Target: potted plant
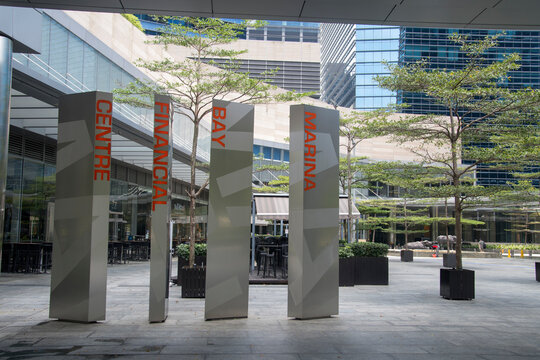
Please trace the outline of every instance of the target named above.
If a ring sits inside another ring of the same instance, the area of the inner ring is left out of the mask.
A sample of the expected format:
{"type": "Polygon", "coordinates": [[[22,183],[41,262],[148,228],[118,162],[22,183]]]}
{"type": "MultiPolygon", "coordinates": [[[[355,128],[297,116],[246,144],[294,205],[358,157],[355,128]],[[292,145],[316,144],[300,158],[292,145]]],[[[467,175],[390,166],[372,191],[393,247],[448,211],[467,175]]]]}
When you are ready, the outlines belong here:
{"type": "Polygon", "coordinates": [[[354,255],[350,246],[344,246],[339,248],[339,286],[355,286],[355,260],[354,255]]]}
{"type": "Polygon", "coordinates": [[[388,260],[387,256],[389,245],[379,243],[363,242],[359,243],[354,243],[351,245],[351,249],[355,257],[355,285],[388,285],[388,260]]]}
{"type": "Polygon", "coordinates": [[[516,159],[534,158],[534,146],[513,146],[535,129],[536,124],[531,124],[530,131],[518,132],[513,129],[523,127],[540,103],[540,92],[527,88],[515,89],[501,85],[508,81],[510,73],[520,68],[520,58],[518,54],[509,54],[488,65],[485,60],[485,54],[497,45],[497,39],[503,34],[497,34],[480,39],[470,39],[459,34],[452,34],[448,40],[456,43],[465,60],[462,68],[450,70],[430,68],[428,59],[408,64],[389,65],[389,75],[374,77],[380,88],[392,91],[412,92],[422,96],[426,95],[426,102],[446,109],[439,114],[449,114],[445,116],[432,114],[412,115],[396,121],[386,121],[383,133],[389,135],[393,142],[403,143],[417,141],[410,149],[427,168],[440,171],[439,186],[428,186],[432,181],[424,182],[423,190],[438,198],[442,193],[453,200],[453,212],[456,241],[456,269],[441,269],[440,295],[447,299],[474,299],[474,271],[464,269],[462,259],[462,222],[463,212],[467,207],[476,206],[495,195],[497,189],[490,186],[482,186],[474,180],[477,168],[485,166],[507,169],[509,163],[524,163],[516,159]],[[518,141],[508,143],[511,136],[517,135],[518,141]],[[486,142],[492,142],[495,146],[476,146],[486,142]],[[506,134],[505,138],[495,138],[506,134]]]}
{"type": "Polygon", "coordinates": [[[195,245],[195,256],[194,267],[189,268],[189,244],[181,244],[177,246],[176,251],[178,255],[178,270],[177,285],[182,286],[182,298],[205,298],[206,257],[207,246],[203,243],[199,243],[195,245]]]}

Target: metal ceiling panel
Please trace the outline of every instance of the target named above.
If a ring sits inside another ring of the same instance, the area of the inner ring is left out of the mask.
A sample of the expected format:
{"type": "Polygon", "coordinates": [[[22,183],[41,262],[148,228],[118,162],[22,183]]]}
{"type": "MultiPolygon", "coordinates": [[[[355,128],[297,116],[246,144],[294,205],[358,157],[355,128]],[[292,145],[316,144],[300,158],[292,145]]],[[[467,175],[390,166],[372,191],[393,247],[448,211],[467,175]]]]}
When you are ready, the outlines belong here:
{"type": "Polygon", "coordinates": [[[260,19],[377,24],[444,27],[514,28],[519,29],[540,29],[539,1],[534,0],[375,0],[273,0],[184,0],[180,1],[170,0],[156,0],[152,1],[140,0],[35,0],[29,1],[0,0],[0,5],[63,9],[156,14],[168,14],[260,19]]]}
{"type": "Polygon", "coordinates": [[[540,1],[534,0],[502,0],[496,4],[496,6],[490,7],[476,17],[471,23],[472,26],[479,26],[493,28],[493,27],[514,28],[520,28],[524,24],[538,23],[540,16],[540,1]]]}
{"type": "Polygon", "coordinates": [[[123,6],[127,12],[141,10],[153,14],[163,14],[169,12],[176,12],[180,11],[189,14],[204,14],[208,15],[212,14],[212,0],[184,0],[180,1],[162,0],[154,0],[150,1],[144,0],[123,0],[122,2],[123,6]]]}
{"type": "Polygon", "coordinates": [[[398,5],[389,15],[387,21],[395,23],[405,22],[409,23],[412,22],[417,23],[419,27],[424,23],[433,23],[435,22],[445,24],[452,24],[461,27],[468,25],[473,19],[483,12],[486,8],[494,5],[497,0],[479,0],[475,1],[459,0],[455,0],[450,2],[445,0],[433,0],[428,3],[424,0],[407,0],[402,4],[398,5]]]}
{"type": "Polygon", "coordinates": [[[124,9],[120,0],[52,0],[33,0],[28,4],[32,7],[38,8],[59,9],[84,10],[85,11],[99,11],[104,12],[108,11],[123,12],[124,9]]]}
{"type": "Polygon", "coordinates": [[[289,18],[296,18],[300,17],[304,2],[303,0],[285,0],[263,1],[228,0],[214,0],[213,11],[215,15],[220,14],[225,15],[236,16],[240,15],[240,17],[250,15],[254,17],[261,18],[262,14],[270,16],[283,16],[289,18]]]}
{"type": "Polygon", "coordinates": [[[398,0],[383,0],[367,2],[368,3],[352,0],[342,0],[337,7],[335,1],[319,0],[314,0],[312,1],[306,1],[302,13],[302,17],[323,22],[350,22],[361,23],[377,21],[382,23],[392,11],[399,2],[398,0]]]}

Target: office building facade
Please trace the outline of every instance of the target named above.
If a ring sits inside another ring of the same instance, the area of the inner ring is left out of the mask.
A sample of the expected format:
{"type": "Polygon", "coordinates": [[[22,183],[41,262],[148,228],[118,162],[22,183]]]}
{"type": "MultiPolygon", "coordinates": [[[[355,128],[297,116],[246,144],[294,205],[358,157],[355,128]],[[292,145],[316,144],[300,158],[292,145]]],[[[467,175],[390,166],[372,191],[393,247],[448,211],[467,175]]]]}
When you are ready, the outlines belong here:
{"type": "MultiPolygon", "coordinates": [[[[319,23],[288,21],[265,21],[265,25],[259,28],[247,28],[245,32],[238,36],[239,42],[244,48],[250,50],[245,54],[240,56],[237,63],[238,67],[235,71],[248,73],[250,77],[263,79],[280,88],[287,90],[299,92],[312,92],[317,99],[320,88],[320,66],[318,54],[303,59],[301,55],[307,47],[311,49],[307,52],[312,54],[314,47],[319,43],[319,23]],[[264,57],[254,56],[254,52],[268,44],[270,42],[280,49],[272,53],[268,52],[264,57]],[[265,44],[256,44],[263,41],[265,44]]],[[[159,23],[152,16],[139,14],[137,16],[146,34],[151,36],[159,34],[163,28],[163,24],[159,23]]],[[[218,66],[226,63],[226,59],[214,58],[202,59],[207,63],[211,61],[218,66]]],[[[239,22],[239,19],[222,19],[229,22],[239,22]]]]}
{"type": "MultiPolygon", "coordinates": [[[[3,244],[52,242],[55,201],[58,106],[58,98],[62,95],[96,90],[110,92],[137,79],[152,80],[151,75],[140,70],[134,64],[138,58],[157,59],[167,56],[172,58],[186,56],[178,49],[152,51],[144,42],[149,38],[119,14],[68,12],[53,10],[16,9],[32,13],[40,22],[34,32],[40,46],[39,51],[9,55],[13,64],[13,85],[11,89],[11,109],[6,183],[3,244]]],[[[114,103],[113,121],[109,240],[144,239],[149,235],[152,194],[152,149],[153,113],[147,109],[114,103]]],[[[267,70],[274,66],[279,67],[279,87],[302,91],[318,91],[318,68],[319,52],[316,37],[308,41],[308,29],[318,31],[317,27],[300,25],[300,42],[287,39],[262,41],[241,39],[231,46],[249,49],[246,61],[249,67],[241,70],[267,70]],[[310,77],[310,82],[297,77],[294,73],[310,77]],[[286,49],[283,53],[275,49],[286,49]]],[[[172,214],[175,240],[186,240],[189,235],[189,200],[186,194],[190,177],[189,162],[193,129],[189,118],[176,112],[173,127],[174,138],[172,214]]],[[[256,138],[254,142],[254,153],[259,164],[277,164],[289,161],[288,130],[288,117],[280,115],[279,121],[274,121],[277,115],[274,105],[261,105],[264,119],[256,125],[256,138]]],[[[202,239],[206,232],[208,191],[204,191],[198,199],[196,212],[197,232],[202,239]]],[[[209,162],[210,122],[203,122],[199,131],[198,162],[209,162]]],[[[275,173],[267,172],[254,175],[254,185],[267,183],[285,172],[275,173]]],[[[197,184],[202,184],[208,175],[197,169],[197,184]]],[[[288,105],[282,104],[278,112],[288,109],[288,105]]]]}
{"type": "MultiPolygon", "coordinates": [[[[426,58],[428,68],[453,70],[463,68],[468,57],[460,50],[458,44],[449,39],[450,35],[455,33],[466,36],[470,39],[480,39],[490,35],[501,34],[498,40],[498,46],[490,49],[486,55],[488,62],[502,59],[506,54],[517,53],[521,56],[520,68],[510,73],[511,81],[500,85],[513,89],[540,87],[540,31],[448,29],[405,27],[392,27],[365,25],[342,25],[350,31],[344,32],[335,24],[321,26],[321,88],[322,100],[332,104],[336,103],[359,110],[366,111],[384,107],[393,104],[408,104],[401,111],[414,114],[446,114],[446,109],[432,103],[423,94],[406,92],[395,93],[379,87],[373,78],[378,75],[384,76],[388,74],[387,64],[409,64],[426,58]],[[347,79],[338,77],[329,71],[331,67],[347,68],[347,79]],[[326,43],[341,44],[340,48],[325,46],[326,43]],[[354,57],[354,67],[350,64],[354,57]],[[354,37],[350,36],[355,28],[354,37]],[[355,78],[354,85],[350,78],[355,78]],[[351,99],[354,92],[354,103],[351,99]]],[[[478,185],[504,185],[513,178],[507,172],[483,168],[479,168],[476,176],[478,185]]]]}

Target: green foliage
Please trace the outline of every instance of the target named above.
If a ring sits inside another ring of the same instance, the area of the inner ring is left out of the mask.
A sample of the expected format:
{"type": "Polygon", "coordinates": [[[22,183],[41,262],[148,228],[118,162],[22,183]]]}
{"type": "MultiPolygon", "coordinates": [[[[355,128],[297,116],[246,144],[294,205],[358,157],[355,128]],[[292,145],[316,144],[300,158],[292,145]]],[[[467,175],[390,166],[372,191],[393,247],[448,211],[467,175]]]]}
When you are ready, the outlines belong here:
{"type": "Polygon", "coordinates": [[[500,166],[504,168],[515,152],[513,147],[495,146],[476,146],[480,143],[485,143],[502,133],[508,133],[511,128],[532,120],[540,102],[540,90],[528,88],[515,90],[503,85],[511,81],[509,73],[520,68],[519,54],[509,54],[499,61],[489,63],[484,56],[487,51],[497,45],[497,39],[500,35],[489,36],[480,41],[470,41],[464,36],[454,35],[450,39],[459,44],[467,57],[466,65],[462,69],[447,71],[447,69],[429,69],[427,58],[410,65],[389,65],[390,75],[375,78],[380,86],[391,91],[405,91],[427,95],[425,100],[434,105],[445,109],[449,116],[439,116],[431,114],[405,116],[395,121],[388,121],[381,127],[395,142],[404,143],[417,142],[409,147],[422,160],[422,165],[439,173],[439,186],[431,186],[440,197],[453,197],[455,214],[457,268],[462,269],[461,253],[462,233],[460,221],[464,207],[476,204],[483,198],[493,197],[498,189],[476,186],[471,180],[478,166],[500,166]],[[471,160],[462,165],[461,159],[471,160]]]}
{"type": "Polygon", "coordinates": [[[346,237],[350,243],[351,239],[352,206],[352,189],[360,186],[364,181],[360,175],[361,166],[360,161],[366,159],[366,157],[353,157],[352,153],[359,143],[367,139],[375,137],[380,135],[379,127],[377,126],[379,117],[384,117],[387,113],[383,111],[364,112],[362,113],[353,111],[353,112],[343,114],[340,119],[339,131],[341,136],[347,141],[339,146],[346,149],[346,157],[339,160],[339,181],[343,192],[347,194],[348,202],[347,227],[345,227],[346,237]]]}
{"type": "Polygon", "coordinates": [[[540,251],[540,244],[518,244],[512,243],[514,244],[502,243],[486,243],[486,249],[507,250],[527,250],[540,251]]]}
{"type": "Polygon", "coordinates": [[[252,189],[258,193],[289,193],[289,176],[282,175],[278,175],[278,179],[276,180],[269,181],[267,185],[260,186],[256,187],[252,189]]]}
{"type": "Polygon", "coordinates": [[[260,193],[289,193],[289,175],[288,177],[289,164],[285,163],[277,164],[257,164],[257,160],[262,160],[264,155],[260,154],[258,156],[254,156],[254,166],[253,173],[257,176],[266,172],[276,179],[269,181],[267,185],[257,186],[253,185],[253,191],[260,193]]]}
{"type": "Polygon", "coordinates": [[[354,254],[350,246],[341,246],[343,247],[339,247],[338,252],[339,250],[339,258],[349,258],[354,256],[354,254]]]}
{"type": "Polygon", "coordinates": [[[121,89],[114,89],[115,101],[135,106],[152,108],[154,93],[169,95],[172,100],[175,111],[185,114],[193,124],[193,133],[191,149],[190,185],[187,194],[190,200],[190,266],[193,266],[194,246],[196,238],[195,221],[195,202],[208,183],[208,179],[198,188],[196,179],[197,153],[200,122],[211,115],[213,100],[226,100],[241,103],[262,103],[274,101],[288,101],[300,99],[303,95],[292,92],[279,93],[275,91],[276,87],[268,83],[268,77],[250,78],[248,73],[238,71],[241,63],[238,57],[246,52],[245,50],[224,49],[222,45],[228,44],[237,40],[238,36],[246,31],[246,27],[257,27],[263,24],[258,21],[234,23],[212,18],[156,16],[155,20],[165,25],[159,29],[160,34],[151,38],[148,43],[164,47],[177,46],[187,48],[187,58],[179,59],[165,57],[158,60],[150,60],[139,59],[136,65],[155,74],[154,81],[143,81],[138,79],[121,89]],[[216,68],[215,57],[225,61],[216,68]]]}
{"type": "MultiPolygon", "coordinates": [[[[186,244],[181,244],[176,247],[176,254],[180,257],[181,257],[185,260],[189,260],[190,249],[188,248],[190,247],[189,243],[184,243],[186,244]]],[[[196,256],[206,256],[207,254],[207,244],[205,243],[197,243],[194,245],[195,255],[196,256]]]]}
{"type": "Polygon", "coordinates": [[[357,243],[352,243],[350,246],[354,256],[363,257],[382,257],[387,256],[388,251],[389,247],[385,244],[369,242],[359,242],[357,243]]]}
{"type": "Polygon", "coordinates": [[[141,24],[140,21],[135,15],[131,14],[127,14],[123,13],[125,14],[121,14],[124,18],[130,22],[130,23],[142,32],[144,32],[144,29],[141,24]]]}

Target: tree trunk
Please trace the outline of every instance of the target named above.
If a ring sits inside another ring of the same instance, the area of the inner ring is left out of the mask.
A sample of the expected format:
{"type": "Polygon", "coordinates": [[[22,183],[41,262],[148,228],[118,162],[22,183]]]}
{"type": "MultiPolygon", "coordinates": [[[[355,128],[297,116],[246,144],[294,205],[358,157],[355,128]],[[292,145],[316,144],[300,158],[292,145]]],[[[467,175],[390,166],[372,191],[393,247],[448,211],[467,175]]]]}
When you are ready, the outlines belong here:
{"type": "Polygon", "coordinates": [[[351,232],[352,210],[352,184],[351,161],[351,148],[352,146],[350,138],[348,141],[347,154],[347,193],[348,201],[347,234],[347,242],[351,244],[351,232]]]}
{"type": "Polygon", "coordinates": [[[447,254],[449,254],[450,250],[449,230],[448,227],[448,200],[445,196],[445,230],[447,242],[447,254]]]}
{"type": "MultiPolygon", "coordinates": [[[[404,221],[404,225],[405,245],[405,249],[408,250],[408,224],[406,220],[404,221]]],[[[406,219],[407,215],[407,200],[405,197],[404,202],[404,216],[406,219]]]]}
{"type": "Polygon", "coordinates": [[[460,202],[460,198],[457,194],[454,198],[455,204],[455,225],[456,243],[455,247],[456,255],[456,270],[462,270],[462,230],[461,221],[462,211],[460,202]]]}
{"type": "Polygon", "coordinates": [[[199,120],[196,119],[193,123],[194,124],[193,135],[192,147],[191,160],[191,173],[189,194],[190,200],[189,216],[190,218],[190,235],[189,258],[189,267],[191,268],[194,266],[195,254],[194,250],[196,233],[195,221],[196,195],[196,161],[198,141],[199,124],[199,120]]]}

